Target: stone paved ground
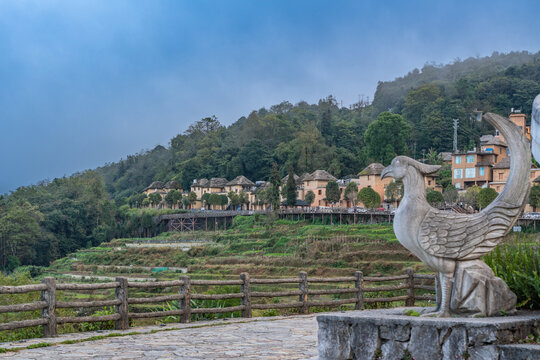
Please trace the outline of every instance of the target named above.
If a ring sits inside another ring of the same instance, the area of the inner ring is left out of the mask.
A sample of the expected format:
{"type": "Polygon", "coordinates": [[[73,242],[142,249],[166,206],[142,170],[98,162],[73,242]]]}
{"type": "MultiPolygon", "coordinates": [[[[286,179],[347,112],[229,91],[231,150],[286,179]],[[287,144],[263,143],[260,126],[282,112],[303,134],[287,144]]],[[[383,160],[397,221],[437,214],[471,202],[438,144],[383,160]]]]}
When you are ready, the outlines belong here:
{"type": "MultiPolygon", "coordinates": [[[[56,359],[104,359],[108,360],[149,359],[293,359],[317,359],[317,326],[315,315],[271,318],[236,319],[207,322],[198,322],[190,324],[171,324],[164,327],[144,327],[132,328],[126,332],[136,331],[144,334],[131,335],[66,345],[61,344],[48,347],[24,350],[0,354],[0,358],[49,360],[56,359]],[[155,329],[168,331],[151,333],[155,329]]],[[[20,347],[46,341],[53,342],[87,338],[94,335],[105,335],[109,332],[83,333],[63,335],[53,339],[34,339],[21,343],[0,344],[1,347],[20,347]]]]}

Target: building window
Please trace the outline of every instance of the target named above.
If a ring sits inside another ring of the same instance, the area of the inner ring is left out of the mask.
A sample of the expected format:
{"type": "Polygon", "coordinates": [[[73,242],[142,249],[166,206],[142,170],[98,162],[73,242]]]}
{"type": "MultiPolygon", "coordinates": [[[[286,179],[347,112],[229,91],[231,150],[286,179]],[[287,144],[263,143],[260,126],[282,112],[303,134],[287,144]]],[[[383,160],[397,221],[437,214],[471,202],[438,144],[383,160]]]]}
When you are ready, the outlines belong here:
{"type": "Polygon", "coordinates": [[[474,163],[474,155],[467,155],[466,160],[467,163],[474,163]]]}
{"type": "Polygon", "coordinates": [[[503,174],[501,173],[497,174],[499,175],[499,180],[502,180],[503,178],[503,174]]]}
{"type": "Polygon", "coordinates": [[[476,171],[475,170],[477,169],[473,168],[466,168],[465,171],[465,177],[468,178],[473,178],[477,175],[475,175],[476,171]]]}
{"type": "Polygon", "coordinates": [[[479,170],[479,176],[484,176],[485,174],[485,169],[484,167],[480,167],[479,170]]]}
{"type": "Polygon", "coordinates": [[[454,179],[461,179],[463,176],[463,169],[454,169],[454,179]]]}
{"type": "Polygon", "coordinates": [[[496,186],[496,191],[499,192],[500,190],[500,186],[496,186]]]}
{"type": "Polygon", "coordinates": [[[456,183],[455,185],[456,189],[460,189],[461,188],[461,184],[460,183],[456,183]]]}
{"type": "Polygon", "coordinates": [[[322,195],[322,190],[318,190],[318,194],[321,195],[322,195]]]}
{"type": "Polygon", "coordinates": [[[456,164],[460,164],[461,162],[461,156],[456,156],[455,161],[456,164]]]}

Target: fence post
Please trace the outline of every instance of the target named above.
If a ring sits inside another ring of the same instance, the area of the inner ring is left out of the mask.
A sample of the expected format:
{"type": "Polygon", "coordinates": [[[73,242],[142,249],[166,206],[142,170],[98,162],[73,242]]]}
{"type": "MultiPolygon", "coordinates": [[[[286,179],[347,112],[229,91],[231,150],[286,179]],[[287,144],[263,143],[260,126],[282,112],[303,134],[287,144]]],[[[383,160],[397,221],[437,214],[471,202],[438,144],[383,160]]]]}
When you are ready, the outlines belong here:
{"type": "Polygon", "coordinates": [[[118,285],[115,290],[115,296],[116,300],[120,300],[120,303],[116,305],[116,312],[120,315],[119,319],[115,321],[115,329],[120,330],[124,330],[129,328],[128,302],[128,283],[127,278],[123,277],[116,277],[115,281],[119,284],[118,285]]]}
{"type": "Polygon", "coordinates": [[[54,277],[46,277],[41,281],[48,287],[41,292],[41,301],[45,301],[47,303],[47,307],[42,310],[42,318],[47,319],[47,323],[43,325],[43,333],[44,337],[53,337],[57,336],[57,323],[55,309],[56,311],[56,281],[54,277]]]}
{"type": "Polygon", "coordinates": [[[363,275],[362,271],[356,271],[355,274],[355,278],[356,278],[355,282],[355,286],[356,290],[357,290],[356,295],[357,300],[355,309],[358,310],[362,310],[364,306],[364,297],[363,284],[364,280],[363,279],[363,275]]]}
{"type": "Polygon", "coordinates": [[[414,273],[413,269],[409,268],[406,269],[406,274],[408,275],[407,284],[408,282],[407,295],[406,306],[414,306],[415,301],[414,288],[414,273]]]}
{"type": "Polygon", "coordinates": [[[309,313],[308,300],[308,290],[307,273],[304,271],[300,271],[299,274],[300,281],[299,285],[299,289],[301,293],[299,296],[299,301],[303,303],[302,304],[300,308],[300,312],[301,314],[305,314],[309,313]]]}
{"type": "Polygon", "coordinates": [[[184,311],[180,318],[181,323],[189,323],[191,319],[191,306],[190,302],[191,298],[191,279],[187,276],[183,276],[179,278],[183,283],[180,287],[180,294],[184,295],[184,299],[180,299],[180,309],[184,311]]]}
{"type": "Polygon", "coordinates": [[[250,280],[249,273],[242,273],[240,274],[240,278],[242,281],[241,290],[243,294],[243,296],[241,300],[241,304],[245,307],[242,311],[242,317],[247,318],[251,318],[252,316],[251,305],[251,299],[250,280]]]}

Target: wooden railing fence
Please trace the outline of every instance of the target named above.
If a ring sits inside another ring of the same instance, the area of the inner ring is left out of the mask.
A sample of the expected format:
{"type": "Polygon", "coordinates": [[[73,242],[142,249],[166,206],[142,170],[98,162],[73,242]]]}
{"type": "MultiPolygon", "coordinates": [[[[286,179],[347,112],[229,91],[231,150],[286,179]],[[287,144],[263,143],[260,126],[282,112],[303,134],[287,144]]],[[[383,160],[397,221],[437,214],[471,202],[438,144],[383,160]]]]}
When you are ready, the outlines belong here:
{"type": "Polygon", "coordinates": [[[128,329],[130,319],[150,318],[170,316],[179,316],[182,323],[190,323],[192,314],[205,314],[226,313],[241,311],[242,317],[251,318],[253,309],[297,309],[302,314],[308,314],[310,308],[318,306],[329,307],[355,303],[355,309],[359,310],[364,309],[366,303],[386,303],[404,300],[406,306],[414,306],[416,300],[436,300],[433,294],[415,294],[415,290],[434,291],[434,285],[419,284],[414,280],[433,281],[435,275],[415,274],[411,269],[407,269],[406,274],[382,277],[364,276],[361,271],[356,271],[353,276],[328,278],[316,277],[308,277],[306,272],[300,271],[298,278],[262,279],[250,278],[249,273],[242,273],[239,280],[196,280],[184,275],[177,280],[165,281],[131,282],[125,277],[117,277],[115,282],[82,284],[66,283],[57,283],[55,278],[49,277],[44,278],[41,284],[16,286],[0,286],[0,294],[17,294],[41,291],[41,300],[30,303],[0,306],[0,313],[42,310],[42,317],[37,319],[14,321],[0,324],[0,330],[11,330],[42,325],[44,337],[57,336],[57,324],[105,321],[115,321],[115,329],[128,329]],[[110,300],[80,301],[57,301],[56,291],[104,290],[102,289],[115,289],[115,298],[110,300]],[[104,306],[115,306],[115,314],[96,316],[57,317],[56,309],[67,308],[90,308],[104,306]],[[179,300],[179,308],[175,310],[143,312],[129,312],[129,306],[136,304],[151,304],[179,300]],[[129,297],[129,289],[167,288],[165,287],[178,287],[178,294],[147,297],[129,297]],[[190,300],[223,300],[225,299],[240,299],[241,305],[237,306],[206,308],[192,308],[190,300]],[[192,291],[193,286],[240,286],[240,293],[208,294],[196,293],[192,291]],[[298,290],[268,291],[252,291],[252,285],[271,285],[298,284],[298,290]],[[298,296],[298,300],[281,303],[252,303],[252,299],[261,298],[277,298],[298,296]],[[309,285],[320,284],[347,283],[353,282],[354,287],[327,289],[310,289],[309,285]],[[367,297],[365,293],[391,291],[404,290],[406,295],[387,297],[367,297]],[[323,295],[339,295],[352,293],[352,297],[344,299],[312,299],[312,297],[323,295]],[[398,285],[375,286],[366,286],[366,283],[391,282],[401,281],[398,285]]]}

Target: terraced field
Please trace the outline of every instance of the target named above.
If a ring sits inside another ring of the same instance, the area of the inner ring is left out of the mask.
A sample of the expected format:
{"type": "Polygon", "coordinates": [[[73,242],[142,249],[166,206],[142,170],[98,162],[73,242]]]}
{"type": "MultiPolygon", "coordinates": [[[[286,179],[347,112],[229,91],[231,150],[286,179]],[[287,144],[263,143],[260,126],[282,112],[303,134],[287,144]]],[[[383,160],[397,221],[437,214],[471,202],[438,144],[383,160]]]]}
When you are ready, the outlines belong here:
{"type": "Polygon", "coordinates": [[[425,270],[422,264],[397,242],[390,224],[329,226],[308,224],[283,220],[277,220],[269,224],[251,217],[238,217],[230,230],[220,232],[164,233],[152,239],[117,239],[97,247],[83,250],[55,262],[49,269],[49,273],[57,277],[126,276],[136,278],[177,278],[179,273],[186,273],[195,278],[235,278],[242,272],[249,272],[252,276],[263,277],[295,276],[300,270],[308,271],[308,275],[338,276],[351,274],[360,269],[367,275],[399,274],[409,267],[421,272],[425,270]]]}

